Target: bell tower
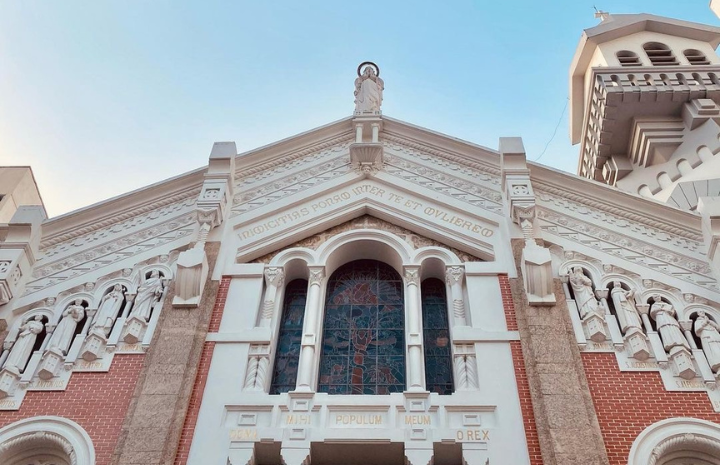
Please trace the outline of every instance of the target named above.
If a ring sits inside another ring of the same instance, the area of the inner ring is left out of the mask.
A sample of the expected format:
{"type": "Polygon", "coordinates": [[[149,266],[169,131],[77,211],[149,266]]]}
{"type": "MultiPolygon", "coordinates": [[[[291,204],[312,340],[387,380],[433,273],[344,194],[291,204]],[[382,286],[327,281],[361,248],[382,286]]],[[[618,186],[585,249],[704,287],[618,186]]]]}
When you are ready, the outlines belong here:
{"type": "Polygon", "coordinates": [[[613,15],[601,13],[601,24],[584,31],[570,69],[570,125],[571,139],[574,144],[580,143],[578,175],[670,204],[685,210],[696,210],[699,198],[720,195],[720,130],[720,58],[714,50],[720,43],[720,28],[646,14],[625,14],[613,15]]]}

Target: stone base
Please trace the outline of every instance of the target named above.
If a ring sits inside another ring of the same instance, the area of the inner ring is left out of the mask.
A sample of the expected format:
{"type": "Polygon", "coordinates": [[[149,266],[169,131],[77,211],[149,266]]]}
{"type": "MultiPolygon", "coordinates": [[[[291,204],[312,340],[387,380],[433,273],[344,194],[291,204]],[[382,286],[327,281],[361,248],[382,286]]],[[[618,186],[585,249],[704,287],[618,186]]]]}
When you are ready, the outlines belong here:
{"type": "Polygon", "coordinates": [[[44,355],[39,367],[38,376],[45,381],[53,378],[58,374],[63,363],[63,354],[58,348],[51,348],[44,355]]]}
{"type": "Polygon", "coordinates": [[[101,357],[104,352],[107,341],[104,337],[99,334],[93,331],[88,337],[84,346],[81,352],[81,358],[87,361],[93,361],[101,357]]]}
{"type": "Polygon", "coordinates": [[[126,329],[123,336],[123,341],[129,344],[135,344],[141,341],[142,336],[147,326],[147,323],[143,318],[133,317],[128,321],[126,329]]]}
{"type": "Polygon", "coordinates": [[[696,377],[697,375],[692,357],[688,349],[678,346],[671,348],[669,358],[673,363],[678,376],[688,380],[696,377]]]}
{"type": "Polygon", "coordinates": [[[625,336],[625,340],[627,343],[629,348],[630,356],[641,361],[647,360],[650,356],[650,350],[646,339],[643,333],[637,330],[634,332],[630,333],[625,336]]]}
{"type": "Polygon", "coordinates": [[[589,313],[583,320],[583,325],[586,331],[588,339],[594,342],[603,342],[607,339],[607,335],[605,331],[604,322],[603,318],[598,315],[594,313],[589,313]]]}
{"type": "Polygon", "coordinates": [[[0,398],[3,398],[12,396],[17,386],[20,379],[20,373],[14,370],[14,366],[9,368],[4,368],[0,373],[0,398]]]}

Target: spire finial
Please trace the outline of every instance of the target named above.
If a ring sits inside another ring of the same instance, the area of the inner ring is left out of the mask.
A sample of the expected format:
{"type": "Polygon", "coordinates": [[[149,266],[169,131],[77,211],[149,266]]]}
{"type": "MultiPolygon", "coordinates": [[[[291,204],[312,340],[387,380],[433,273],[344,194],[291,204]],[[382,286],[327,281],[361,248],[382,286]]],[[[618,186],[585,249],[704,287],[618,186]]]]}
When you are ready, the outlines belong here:
{"type": "Polygon", "coordinates": [[[602,23],[603,22],[609,19],[611,15],[609,14],[611,13],[601,10],[600,11],[597,7],[593,6],[593,7],[595,11],[594,17],[600,19],[602,23]]]}

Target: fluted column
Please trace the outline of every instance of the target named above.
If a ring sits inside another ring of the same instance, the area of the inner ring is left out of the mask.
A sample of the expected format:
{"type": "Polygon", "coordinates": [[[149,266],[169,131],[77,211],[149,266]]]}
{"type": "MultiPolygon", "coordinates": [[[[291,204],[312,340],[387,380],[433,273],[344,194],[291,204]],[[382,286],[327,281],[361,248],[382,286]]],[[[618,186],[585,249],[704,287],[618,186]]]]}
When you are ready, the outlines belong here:
{"type": "Polygon", "coordinates": [[[325,275],[325,271],[323,266],[309,267],[309,285],[305,313],[303,333],[301,344],[301,350],[298,371],[298,377],[296,391],[302,391],[309,392],[313,390],[312,385],[312,376],[314,372],[317,341],[317,335],[319,330],[318,325],[320,320],[321,304],[320,300],[321,290],[321,286],[324,281],[325,275]]]}
{"type": "Polygon", "coordinates": [[[407,306],[406,311],[408,322],[407,326],[409,331],[407,336],[408,354],[407,372],[408,374],[408,391],[425,391],[423,372],[422,329],[420,298],[420,285],[419,267],[415,266],[406,266],[404,269],[404,275],[406,299],[407,306]]]}
{"type": "Polygon", "coordinates": [[[275,312],[278,290],[284,285],[284,272],[282,268],[276,267],[267,267],[264,274],[266,286],[265,295],[260,318],[259,326],[264,327],[270,327],[275,312]]]}
{"type": "Polygon", "coordinates": [[[446,269],[446,282],[451,288],[451,294],[453,317],[455,326],[467,326],[467,321],[462,283],[464,275],[464,269],[459,266],[448,266],[446,269]]]}

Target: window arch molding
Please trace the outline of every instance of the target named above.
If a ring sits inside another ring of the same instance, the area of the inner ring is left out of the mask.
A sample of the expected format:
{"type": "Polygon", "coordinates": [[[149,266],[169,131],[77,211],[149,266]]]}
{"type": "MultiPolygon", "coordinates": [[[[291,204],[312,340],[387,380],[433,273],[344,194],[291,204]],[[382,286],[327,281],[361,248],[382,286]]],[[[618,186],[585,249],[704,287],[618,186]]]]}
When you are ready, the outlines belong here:
{"type": "MultiPolygon", "coordinates": [[[[391,266],[402,277],[405,284],[404,302],[406,327],[406,333],[422,333],[421,317],[408,318],[411,311],[421,312],[420,282],[427,277],[438,277],[445,281],[444,268],[464,266],[455,253],[442,247],[428,246],[413,250],[410,245],[401,238],[389,232],[370,229],[357,229],[336,235],[315,250],[301,247],[284,250],[271,259],[266,268],[281,268],[285,273],[285,284],[296,278],[309,279],[308,302],[305,315],[307,331],[317,340],[322,329],[327,281],[338,268],[355,260],[366,259],[376,260],[391,266]],[[410,321],[417,321],[420,326],[414,330],[408,326],[410,321]],[[407,292],[411,282],[415,285],[414,296],[407,292]],[[317,295],[312,295],[314,284],[318,284],[317,295]],[[312,301],[318,308],[312,308],[312,301]]],[[[312,347],[310,355],[305,356],[308,361],[312,360],[312,369],[306,368],[301,349],[297,389],[301,391],[314,391],[317,383],[320,356],[318,347],[312,347]]],[[[407,390],[424,391],[425,379],[423,356],[418,358],[410,355],[405,369],[413,373],[408,378],[407,390]]],[[[421,341],[406,341],[406,347],[414,346],[421,347],[421,341]]],[[[276,305],[275,320],[279,319],[276,305]]]]}
{"type": "Polygon", "coordinates": [[[609,273],[603,275],[600,283],[599,288],[603,289],[607,288],[612,287],[614,282],[618,281],[626,285],[631,289],[637,289],[639,288],[638,284],[629,277],[625,275],[618,273],[609,273]]]}
{"type": "Polygon", "coordinates": [[[683,417],[662,420],[649,426],[638,435],[631,448],[628,459],[628,465],[662,465],[669,455],[677,451],[696,452],[700,454],[705,454],[709,452],[716,457],[720,457],[720,425],[701,419],[683,417]]]}
{"type": "Polygon", "coordinates": [[[662,298],[666,299],[673,307],[678,314],[679,317],[684,307],[684,303],[679,300],[676,295],[663,289],[652,288],[646,290],[639,295],[639,300],[644,303],[652,300],[654,296],[658,295],[662,298]]]}
{"type": "Polygon", "coordinates": [[[63,310],[55,310],[62,308],[56,305],[53,309],[46,307],[42,307],[30,310],[20,315],[15,319],[10,328],[5,343],[10,343],[16,340],[20,327],[26,322],[39,315],[46,318],[47,322],[55,322],[57,313],[59,319],[59,316],[63,310]]]}
{"type": "Polygon", "coordinates": [[[602,282],[603,273],[600,270],[600,269],[593,264],[587,261],[583,260],[572,259],[564,262],[559,268],[559,274],[560,276],[569,274],[573,268],[578,267],[582,268],[586,272],[590,274],[589,278],[592,280],[593,284],[602,282]]]}
{"type": "Polygon", "coordinates": [[[71,465],[95,465],[95,450],[91,439],[87,432],[78,424],[71,420],[65,418],[53,416],[40,416],[21,420],[6,426],[0,429],[0,462],[5,463],[14,455],[23,454],[26,450],[36,455],[43,453],[42,447],[36,446],[40,440],[43,444],[47,444],[47,448],[52,451],[62,451],[66,453],[71,465]]]}
{"type": "Polygon", "coordinates": [[[707,305],[697,304],[689,304],[682,309],[681,319],[690,319],[692,315],[697,313],[699,311],[704,311],[707,315],[711,316],[714,321],[720,322],[720,312],[718,309],[711,307],[707,305]]]}

